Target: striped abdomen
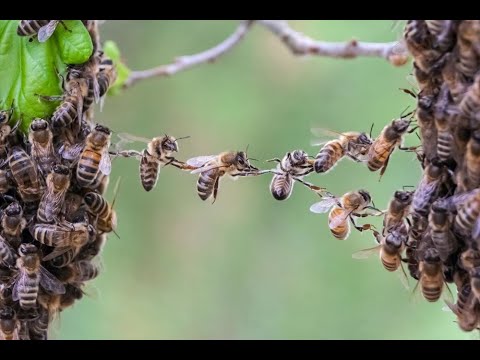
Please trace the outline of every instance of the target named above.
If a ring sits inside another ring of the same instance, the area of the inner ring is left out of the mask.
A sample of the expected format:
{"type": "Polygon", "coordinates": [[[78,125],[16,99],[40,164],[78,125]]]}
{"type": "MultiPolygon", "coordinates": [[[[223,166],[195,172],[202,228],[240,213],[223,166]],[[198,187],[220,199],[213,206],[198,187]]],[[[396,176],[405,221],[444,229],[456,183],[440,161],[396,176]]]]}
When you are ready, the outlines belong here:
{"type": "Polygon", "coordinates": [[[99,165],[101,160],[102,154],[96,151],[89,149],[85,149],[82,154],[79,161],[77,168],[76,175],[78,184],[82,187],[86,187],[93,183],[97,177],[99,173],[99,165]]]}
{"type": "Polygon", "coordinates": [[[478,61],[476,53],[471,45],[462,41],[458,41],[457,45],[458,47],[458,57],[459,61],[456,64],[457,71],[458,71],[467,77],[473,77],[477,71],[478,61]]]}
{"type": "Polygon", "coordinates": [[[448,129],[445,131],[439,131],[438,129],[437,136],[437,154],[440,161],[446,161],[450,159],[452,155],[452,147],[453,141],[454,141],[452,132],[448,129]]]}
{"type": "Polygon", "coordinates": [[[377,141],[376,139],[369,149],[368,156],[368,161],[367,165],[370,171],[376,171],[383,167],[385,163],[390,155],[396,143],[388,142],[383,140],[383,135],[377,141]]]}
{"type": "Polygon", "coordinates": [[[89,75],[86,77],[88,81],[88,89],[87,94],[83,99],[83,111],[84,113],[90,108],[93,103],[95,99],[94,88],[94,81],[92,76],[89,75]]]}
{"type": "Polygon", "coordinates": [[[87,205],[89,209],[93,214],[98,216],[99,218],[103,218],[107,217],[110,211],[110,208],[108,203],[103,196],[94,192],[90,192],[86,194],[84,198],[87,205]]]}
{"type": "Polygon", "coordinates": [[[69,126],[74,120],[77,116],[78,113],[77,110],[78,103],[76,98],[68,96],[57,108],[51,118],[51,123],[54,128],[60,128],[69,126]]]}
{"type": "Polygon", "coordinates": [[[464,161],[469,187],[471,189],[477,188],[480,184],[480,156],[471,153],[469,145],[465,154],[465,161],[464,161]]]}
{"type": "Polygon", "coordinates": [[[440,272],[438,276],[432,277],[426,275],[422,275],[421,282],[421,287],[422,293],[425,299],[430,302],[436,302],[440,297],[442,292],[444,281],[443,283],[442,273],[440,272]]]}
{"type": "Polygon", "coordinates": [[[443,261],[447,260],[448,256],[454,252],[457,248],[455,238],[452,236],[450,236],[448,228],[444,229],[437,228],[431,227],[431,236],[433,243],[438,251],[440,257],[443,261]]]}
{"type": "Polygon", "coordinates": [[[140,175],[141,181],[143,186],[146,191],[151,191],[155,187],[157,182],[160,169],[160,164],[150,155],[146,149],[142,153],[140,164],[140,175]]]}
{"type": "Polygon", "coordinates": [[[26,280],[19,286],[19,302],[22,309],[28,309],[36,307],[37,298],[39,290],[39,282],[40,278],[38,273],[34,273],[30,274],[26,274],[22,278],[26,280]]]}
{"type": "Polygon", "coordinates": [[[20,36],[32,36],[37,34],[41,27],[42,27],[48,24],[51,20],[21,20],[17,28],[17,34],[20,36]]]}
{"type": "Polygon", "coordinates": [[[206,200],[213,194],[215,183],[218,179],[219,173],[218,169],[213,169],[200,173],[197,183],[197,192],[199,196],[202,200],[206,200]]]}
{"type": "Polygon", "coordinates": [[[463,205],[458,211],[457,215],[455,218],[455,230],[459,230],[465,235],[470,234],[472,230],[474,224],[477,219],[480,215],[480,207],[479,200],[475,198],[471,201],[466,201],[463,205]]]}
{"type": "Polygon", "coordinates": [[[274,175],[271,182],[270,186],[270,190],[274,198],[278,200],[283,200],[288,199],[292,192],[293,188],[293,180],[291,176],[287,174],[283,174],[279,175],[274,175]]]}
{"type": "Polygon", "coordinates": [[[381,255],[380,257],[382,264],[386,270],[392,272],[397,270],[400,265],[400,260],[397,254],[394,254],[394,255],[386,253],[384,249],[381,250],[381,255]]]}
{"type": "Polygon", "coordinates": [[[49,311],[41,306],[39,305],[38,310],[40,314],[37,318],[29,323],[29,333],[31,340],[47,340],[48,331],[48,327],[50,318],[49,311]]]}
{"type": "Polygon", "coordinates": [[[40,199],[41,192],[36,165],[23,149],[15,148],[12,154],[9,158],[9,165],[11,170],[12,176],[19,187],[19,191],[24,201],[34,201],[40,199]]]}
{"type": "Polygon", "coordinates": [[[347,238],[350,232],[350,224],[348,221],[348,216],[347,218],[345,210],[338,206],[334,206],[330,212],[328,218],[329,226],[331,222],[339,217],[344,218],[336,227],[332,228],[330,226],[330,230],[334,237],[340,240],[343,240],[347,238]]]}
{"type": "Polygon", "coordinates": [[[64,244],[68,243],[69,238],[69,234],[68,230],[64,230],[60,228],[56,225],[50,224],[36,224],[33,228],[33,235],[34,239],[48,246],[56,247],[57,246],[64,246],[64,244]]]}
{"type": "Polygon", "coordinates": [[[67,251],[56,257],[51,260],[50,263],[53,267],[61,268],[66,266],[70,264],[75,258],[77,254],[77,252],[76,248],[71,248],[67,250],[67,251]]]}
{"type": "Polygon", "coordinates": [[[345,150],[340,141],[338,139],[327,142],[322,148],[316,156],[314,164],[314,168],[317,173],[325,173],[332,169],[336,164],[345,154],[345,150]]]}

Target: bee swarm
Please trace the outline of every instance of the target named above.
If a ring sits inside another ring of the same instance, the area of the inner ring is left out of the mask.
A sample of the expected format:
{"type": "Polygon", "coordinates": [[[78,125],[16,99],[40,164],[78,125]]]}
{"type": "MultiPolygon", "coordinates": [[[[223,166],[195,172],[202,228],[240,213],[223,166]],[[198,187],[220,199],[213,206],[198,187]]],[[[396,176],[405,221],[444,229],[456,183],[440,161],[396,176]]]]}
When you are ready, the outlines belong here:
{"type": "MultiPolygon", "coordinates": [[[[109,86],[115,81],[116,73],[111,61],[99,49],[97,23],[93,20],[82,20],[92,38],[95,50],[88,62],[82,65],[68,66],[64,86],[64,98],[50,119],[35,119],[30,126],[28,138],[8,125],[11,110],[0,111],[0,125],[2,135],[0,181],[1,230],[0,235],[0,329],[4,339],[47,339],[49,326],[57,314],[83,297],[85,283],[95,278],[100,270],[99,255],[106,240],[107,233],[116,230],[116,217],[111,205],[103,198],[109,179],[109,167],[104,162],[110,141],[110,130],[99,125],[93,129],[93,114],[92,103],[105,95],[109,86]],[[94,95],[95,84],[98,84],[98,96],[94,95]]],[[[43,97],[42,101],[49,101],[48,97],[43,97]]]]}

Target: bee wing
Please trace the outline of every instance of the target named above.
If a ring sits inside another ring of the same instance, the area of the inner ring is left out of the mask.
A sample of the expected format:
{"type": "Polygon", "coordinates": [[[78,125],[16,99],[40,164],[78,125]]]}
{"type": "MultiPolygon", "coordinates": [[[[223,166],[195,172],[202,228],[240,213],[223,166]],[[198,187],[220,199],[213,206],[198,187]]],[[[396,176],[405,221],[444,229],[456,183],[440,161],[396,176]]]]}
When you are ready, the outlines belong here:
{"type": "Polygon", "coordinates": [[[337,138],[341,135],[344,135],[340,132],[324,128],[311,128],[311,132],[314,136],[319,137],[324,137],[337,138]]]}
{"type": "Polygon", "coordinates": [[[66,290],[64,285],[52,274],[42,266],[40,266],[40,285],[46,290],[51,293],[56,294],[64,294],[66,290]]]}
{"type": "Polygon", "coordinates": [[[98,103],[100,99],[100,88],[98,83],[97,76],[92,76],[93,86],[93,91],[94,95],[95,103],[98,103]]]}
{"type": "Polygon", "coordinates": [[[333,206],[337,203],[337,198],[335,197],[328,197],[330,198],[325,198],[318,202],[314,204],[310,207],[310,211],[314,213],[325,213],[333,206]]]}
{"type": "Polygon", "coordinates": [[[59,246],[53,249],[51,253],[42,258],[42,261],[49,261],[55,258],[56,257],[61,255],[66,252],[70,250],[71,247],[69,246],[62,246],[62,244],[59,244],[59,246]]]}
{"type": "Polygon", "coordinates": [[[377,245],[377,246],[370,248],[361,250],[356,252],[352,254],[352,258],[354,259],[363,260],[361,259],[366,259],[375,254],[377,256],[381,248],[381,245],[377,245]]]}
{"type": "Polygon", "coordinates": [[[442,291],[442,298],[445,302],[454,303],[454,296],[447,282],[445,280],[444,283],[444,288],[442,291]]]}
{"type": "Polygon", "coordinates": [[[410,290],[410,286],[407,275],[403,266],[402,262],[400,262],[400,267],[401,271],[397,270],[396,272],[398,277],[399,277],[400,281],[404,287],[407,291],[410,290]]]}
{"type": "Polygon", "coordinates": [[[100,171],[105,175],[107,176],[110,174],[111,170],[111,160],[110,156],[108,152],[108,149],[104,149],[99,166],[100,171]]]}
{"type": "Polygon", "coordinates": [[[121,140],[122,141],[129,143],[134,142],[141,142],[148,143],[152,140],[146,138],[137,136],[127,133],[118,133],[118,136],[121,140]]]}
{"type": "Polygon", "coordinates": [[[54,32],[59,22],[58,20],[51,20],[48,24],[40,28],[38,32],[38,41],[43,43],[44,42],[48,40],[54,32]]]}
{"type": "MultiPolygon", "coordinates": [[[[209,170],[205,167],[203,167],[205,164],[212,160],[216,158],[217,155],[211,155],[207,156],[200,156],[188,159],[185,164],[198,168],[190,172],[193,174],[209,170]]],[[[211,168],[215,167],[217,165],[213,165],[211,168]]]]}
{"type": "Polygon", "coordinates": [[[65,148],[65,145],[62,145],[59,150],[59,152],[61,155],[63,159],[70,160],[76,160],[81,154],[84,148],[84,144],[82,143],[78,143],[65,148]]]}
{"type": "Polygon", "coordinates": [[[25,287],[27,282],[28,277],[25,271],[21,270],[20,271],[20,272],[11,280],[15,282],[14,286],[12,290],[12,298],[15,302],[19,300],[19,291],[20,287],[25,287]]]}

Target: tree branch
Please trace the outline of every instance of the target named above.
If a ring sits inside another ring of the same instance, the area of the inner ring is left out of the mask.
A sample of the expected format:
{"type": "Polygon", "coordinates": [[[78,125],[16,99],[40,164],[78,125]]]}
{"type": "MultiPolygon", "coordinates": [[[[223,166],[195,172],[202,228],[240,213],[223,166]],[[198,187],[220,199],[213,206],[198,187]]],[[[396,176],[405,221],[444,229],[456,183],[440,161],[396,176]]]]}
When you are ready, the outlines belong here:
{"type": "MultiPolygon", "coordinates": [[[[344,43],[340,43],[317,41],[305,35],[290,28],[287,21],[283,20],[256,20],[256,22],[263,26],[281,39],[284,44],[296,55],[307,55],[307,54],[340,58],[354,58],[359,56],[378,57],[384,58],[396,66],[404,65],[408,59],[408,53],[406,48],[402,42],[376,43],[360,42],[353,40],[344,43]]],[[[169,76],[204,63],[212,63],[220,57],[225,54],[241,41],[250,28],[254,21],[252,20],[243,20],[234,32],[229,37],[219,44],[203,52],[196,54],[178,57],[174,63],[160,66],[151,69],[139,71],[132,71],[130,75],[123,85],[125,87],[129,87],[142,80],[154,77],[158,77],[169,76]]]]}
{"type": "Polygon", "coordinates": [[[244,36],[248,31],[253,21],[251,20],[243,20],[234,32],[229,37],[219,44],[209,49],[198,54],[183,56],[176,58],[174,63],[166,65],[162,65],[151,69],[140,71],[132,71],[129,77],[125,82],[124,87],[129,87],[136,83],[137,81],[153,77],[169,76],[181,71],[183,71],[200,64],[205,63],[212,63],[233,48],[244,36]]]}
{"type": "Polygon", "coordinates": [[[396,66],[404,65],[408,59],[408,51],[402,42],[375,43],[361,42],[354,40],[344,43],[317,41],[303,34],[292,29],[285,20],[258,20],[257,22],[264,27],[280,38],[283,43],[296,55],[314,55],[348,59],[355,58],[359,56],[374,57],[380,57],[384,58],[396,66]]]}

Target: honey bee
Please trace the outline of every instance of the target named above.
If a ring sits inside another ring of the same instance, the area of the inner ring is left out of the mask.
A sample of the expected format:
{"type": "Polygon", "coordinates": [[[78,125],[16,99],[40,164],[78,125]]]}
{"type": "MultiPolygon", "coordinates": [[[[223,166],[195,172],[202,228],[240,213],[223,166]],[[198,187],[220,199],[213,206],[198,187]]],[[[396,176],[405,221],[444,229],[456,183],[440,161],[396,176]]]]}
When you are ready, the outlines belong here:
{"type": "Polygon", "coordinates": [[[453,55],[456,53],[449,53],[445,55],[445,65],[441,71],[442,77],[445,83],[448,87],[452,98],[455,104],[457,104],[460,102],[468,88],[468,83],[465,82],[462,74],[457,71],[456,64],[457,57],[453,55]]]}
{"type": "Polygon", "coordinates": [[[84,99],[87,95],[88,91],[88,84],[85,79],[66,79],[69,81],[63,83],[64,95],[60,97],[48,96],[39,95],[43,100],[53,101],[62,100],[62,102],[55,110],[51,117],[52,128],[56,130],[68,127],[76,118],[79,123],[83,120],[83,107],[84,99]]]}
{"type": "Polygon", "coordinates": [[[443,265],[437,250],[434,248],[427,248],[424,253],[419,265],[419,270],[420,276],[418,284],[420,284],[423,297],[430,302],[434,302],[438,300],[442,294],[445,283],[443,271],[443,265]]]}
{"type": "Polygon", "coordinates": [[[34,162],[20,146],[14,146],[11,150],[8,161],[12,176],[18,186],[18,191],[24,202],[33,202],[39,200],[43,192],[43,188],[38,174],[37,167],[34,162]]]}
{"type": "Polygon", "coordinates": [[[409,238],[408,243],[407,241],[405,253],[406,258],[401,260],[407,263],[407,267],[409,271],[410,276],[418,281],[419,277],[419,264],[417,258],[417,253],[416,249],[417,245],[417,241],[413,239],[409,238]]]}
{"type": "Polygon", "coordinates": [[[63,165],[54,165],[51,172],[47,177],[46,184],[47,188],[40,201],[37,213],[37,220],[40,222],[47,223],[58,222],[57,218],[64,204],[65,196],[70,184],[70,171],[68,167],[63,165]]]}
{"type": "Polygon", "coordinates": [[[117,216],[115,211],[113,207],[115,203],[115,199],[111,205],[101,195],[94,192],[89,192],[84,196],[84,200],[90,212],[96,217],[97,221],[97,229],[102,232],[108,233],[116,230],[117,223],[117,216]]]}
{"type": "Polygon", "coordinates": [[[109,175],[111,171],[111,160],[108,151],[109,146],[110,146],[111,132],[108,128],[101,125],[97,125],[94,129],[87,137],[85,141],[85,146],[80,156],[78,163],[76,174],[76,178],[80,187],[87,187],[93,183],[98,176],[100,172],[105,175],[109,175]]]}
{"type": "Polygon", "coordinates": [[[21,241],[21,235],[27,224],[27,222],[23,215],[23,210],[21,206],[18,202],[12,202],[5,208],[1,223],[3,231],[3,235],[8,242],[12,247],[17,248],[21,241]]]}
{"type": "Polygon", "coordinates": [[[454,34],[455,36],[454,27],[454,21],[450,20],[425,20],[427,27],[429,31],[435,38],[435,46],[439,51],[444,52],[450,49],[454,44],[454,34]]]}
{"type": "Polygon", "coordinates": [[[12,292],[12,297],[14,301],[19,301],[21,309],[28,309],[35,308],[37,303],[37,298],[40,286],[48,292],[56,294],[61,294],[65,293],[65,286],[60,282],[41,265],[39,251],[35,245],[26,243],[20,245],[19,250],[20,257],[17,260],[17,267],[19,270],[17,274],[14,278],[14,286],[12,292]]]}
{"type": "Polygon", "coordinates": [[[402,224],[408,213],[409,208],[412,201],[413,191],[395,191],[394,196],[390,202],[386,213],[384,218],[382,235],[385,236],[390,230],[392,228],[402,224]]]}
{"type": "Polygon", "coordinates": [[[478,314],[475,308],[476,303],[477,299],[473,295],[472,289],[469,283],[467,282],[459,288],[457,300],[456,304],[452,304],[450,301],[445,301],[447,305],[456,316],[457,316],[458,324],[461,330],[468,332],[474,330],[477,326],[478,320],[478,314]]]}
{"type": "Polygon", "coordinates": [[[480,107],[480,73],[475,78],[473,83],[468,89],[463,98],[460,102],[458,106],[460,113],[466,118],[472,118],[479,109],[480,107]]]}
{"type": "Polygon", "coordinates": [[[380,176],[383,175],[387,167],[391,153],[397,147],[402,150],[411,150],[416,148],[406,148],[402,147],[403,137],[408,131],[411,121],[403,118],[392,120],[391,124],[385,126],[378,137],[373,142],[368,151],[368,160],[367,164],[370,171],[376,171],[381,169],[380,176]]]}
{"type": "Polygon", "coordinates": [[[2,333],[4,340],[13,340],[16,334],[15,333],[18,325],[17,323],[16,314],[13,308],[9,306],[4,306],[0,308],[0,330],[2,333]]]}
{"type": "Polygon", "coordinates": [[[85,113],[90,108],[94,101],[98,103],[100,96],[100,91],[99,84],[97,80],[98,64],[100,60],[98,54],[94,54],[86,63],[79,65],[69,65],[67,76],[67,80],[78,82],[82,87],[83,100],[82,107],[82,112],[85,113]]]}
{"type": "Polygon", "coordinates": [[[107,233],[102,233],[104,234],[97,234],[94,240],[90,242],[82,248],[78,256],[79,259],[84,260],[91,260],[97,256],[99,254],[100,254],[106,242],[107,238],[107,233]]]}
{"type": "Polygon", "coordinates": [[[449,161],[452,157],[452,151],[454,140],[452,132],[450,128],[450,115],[448,111],[449,99],[448,100],[449,94],[448,87],[444,84],[440,93],[438,97],[436,105],[434,109],[435,123],[437,131],[437,156],[440,161],[445,162],[449,161]]]}
{"type": "Polygon", "coordinates": [[[274,198],[278,200],[285,200],[289,198],[293,190],[293,182],[297,181],[315,191],[321,191],[326,189],[324,189],[303,181],[303,177],[309,174],[313,171],[313,160],[309,159],[308,154],[301,150],[296,150],[292,152],[288,152],[281,160],[277,158],[269,160],[267,161],[274,161],[279,163],[276,169],[272,171],[274,174],[270,186],[270,190],[274,198]]]}
{"type": "Polygon", "coordinates": [[[99,65],[99,70],[97,76],[97,80],[99,85],[100,107],[101,110],[103,106],[103,101],[108,90],[110,86],[114,84],[117,78],[117,72],[115,66],[112,61],[112,60],[107,58],[103,58],[99,65]]]}
{"type": "Polygon", "coordinates": [[[434,159],[431,163],[428,164],[424,171],[423,176],[413,196],[411,208],[411,212],[427,218],[431,203],[436,199],[436,198],[444,173],[444,166],[434,159]]]}
{"type": "MultiPolygon", "coordinates": [[[[31,233],[34,239],[48,246],[62,249],[62,253],[66,251],[71,247],[78,249],[87,243],[92,235],[96,232],[92,225],[81,222],[80,223],[64,224],[63,223],[57,224],[35,224],[31,229],[31,233]]],[[[43,259],[44,261],[48,261],[61,254],[54,251],[43,259]]]]}
{"type": "Polygon", "coordinates": [[[331,208],[328,218],[328,222],[329,228],[335,238],[342,240],[347,239],[350,233],[350,226],[349,219],[357,230],[361,231],[371,229],[373,225],[365,224],[359,227],[355,222],[354,217],[358,217],[373,216],[382,214],[381,211],[370,205],[371,201],[371,196],[367,191],[362,190],[345,193],[340,199],[332,195],[324,197],[321,201],[314,204],[310,207],[310,211],[316,213],[325,213],[331,208]],[[379,212],[375,214],[365,212],[369,209],[379,212]]]}
{"type": "Polygon", "coordinates": [[[402,272],[398,272],[402,283],[406,289],[409,289],[407,277],[404,269],[403,268],[401,255],[405,247],[405,244],[407,240],[407,230],[405,224],[400,224],[390,231],[386,236],[382,236],[378,231],[373,231],[375,237],[379,245],[372,248],[361,250],[351,255],[355,259],[364,259],[374,254],[379,254],[382,264],[387,271],[393,272],[401,268],[402,272]]]}
{"type": "Polygon", "coordinates": [[[330,130],[322,129],[312,129],[313,134],[319,136],[322,134],[332,134],[337,136],[339,138],[326,142],[325,144],[320,150],[315,159],[314,166],[315,173],[325,173],[329,171],[341,160],[345,157],[349,158],[354,161],[359,162],[364,161],[363,157],[366,155],[372,143],[372,141],[368,135],[363,132],[352,132],[338,133],[330,130]]]}
{"type": "Polygon", "coordinates": [[[408,20],[404,32],[404,37],[407,48],[414,58],[417,65],[423,72],[428,73],[435,69],[437,63],[443,53],[432,46],[433,38],[429,31],[425,20],[408,20]]]}
{"type": "Polygon", "coordinates": [[[45,176],[49,171],[57,160],[57,156],[54,150],[53,143],[53,135],[50,129],[47,121],[37,118],[32,121],[29,133],[29,140],[31,144],[31,157],[38,165],[45,176]]]}
{"type": "Polygon", "coordinates": [[[454,223],[454,232],[468,238],[472,237],[474,241],[478,241],[480,238],[480,189],[476,189],[469,192],[452,196],[447,200],[451,205],[451,206],[457,210],[457,214],[454,223]]]}
{"type": "Polygon", "coordinates": [[[33,36],[38,35],[38,42],[46,42],[53,34],[58,24],[60,23],[69,31],[70,31],[63,22],[62,20],[21,20],[17,28],[17,35],[22,36],[33,36]]]}
{"type": "Polygon", "coordinates": [[[457,242],[450,230],[451,221],[450,220],[450,215],[447,208],[444,203],[440,201],[437,201],[432,204],[429,216],[429,222],[432,240],[442,261],[446,261],[450,255],[456,251],[457,247],[457,242]]]}
{"type": "Polygon", "coordinates": [[[480,24],[478,20],[463,20],[460,24],[458,30],[457,43],[459,60],[457,64],[457,70],[466,77],[473,77],[476,73],[478,69],[478,55],[480,48],[478,44],[477,44],[480,39],[480,24]]]}
{"type": "Polygon", "coordinates": [[[82,261],[77,261],[70,265],[70,267],[72,270],[72,274],[71,278],[66,281],[69,283],[80,283],[91,280],[95,279],[98,275],[100,271],[100,267],[96,264],[90,261],[80,260],[82,261]]]}
{"type": "Polygon", "coordinates": [[[216,199],[220,180],[225,174],[237,180],[238,176],[250,176],[259,174],[259,169],[251,165],[247,156],[246,152],[240,151],[230,151],[228,152],[223,152],[218,155],[205,156],[201,156],[189,159],[186,163],[196,169],[190,173],[195,174],[200,173],[197,183],[197,191],[199,196],[203,201],[213,196],[213,204],[216,199]]]}
{"type": "Polygon", "coordinates": [[[161,167],[172,165],[183,170],[191,170],[196,168],[184,163],[176,159],[172,154],[179,151],[178,140],[188,138],[184,137],[176,139],[172,136],[167,135],[156,137],[150,140],[142,137],[138,137],[127,133],[121,133],[118,135],[122,141],[116,144],[117,149],[120,149],[124,143],[136,141],[148,144],[146,149],[141,153],[132,150],[126,151],[119,151],[114,154],[126,157],[134,156],[140,159],[140,177],[142,185],[146,191],[151,191],[156,185],[161,167]]]}

